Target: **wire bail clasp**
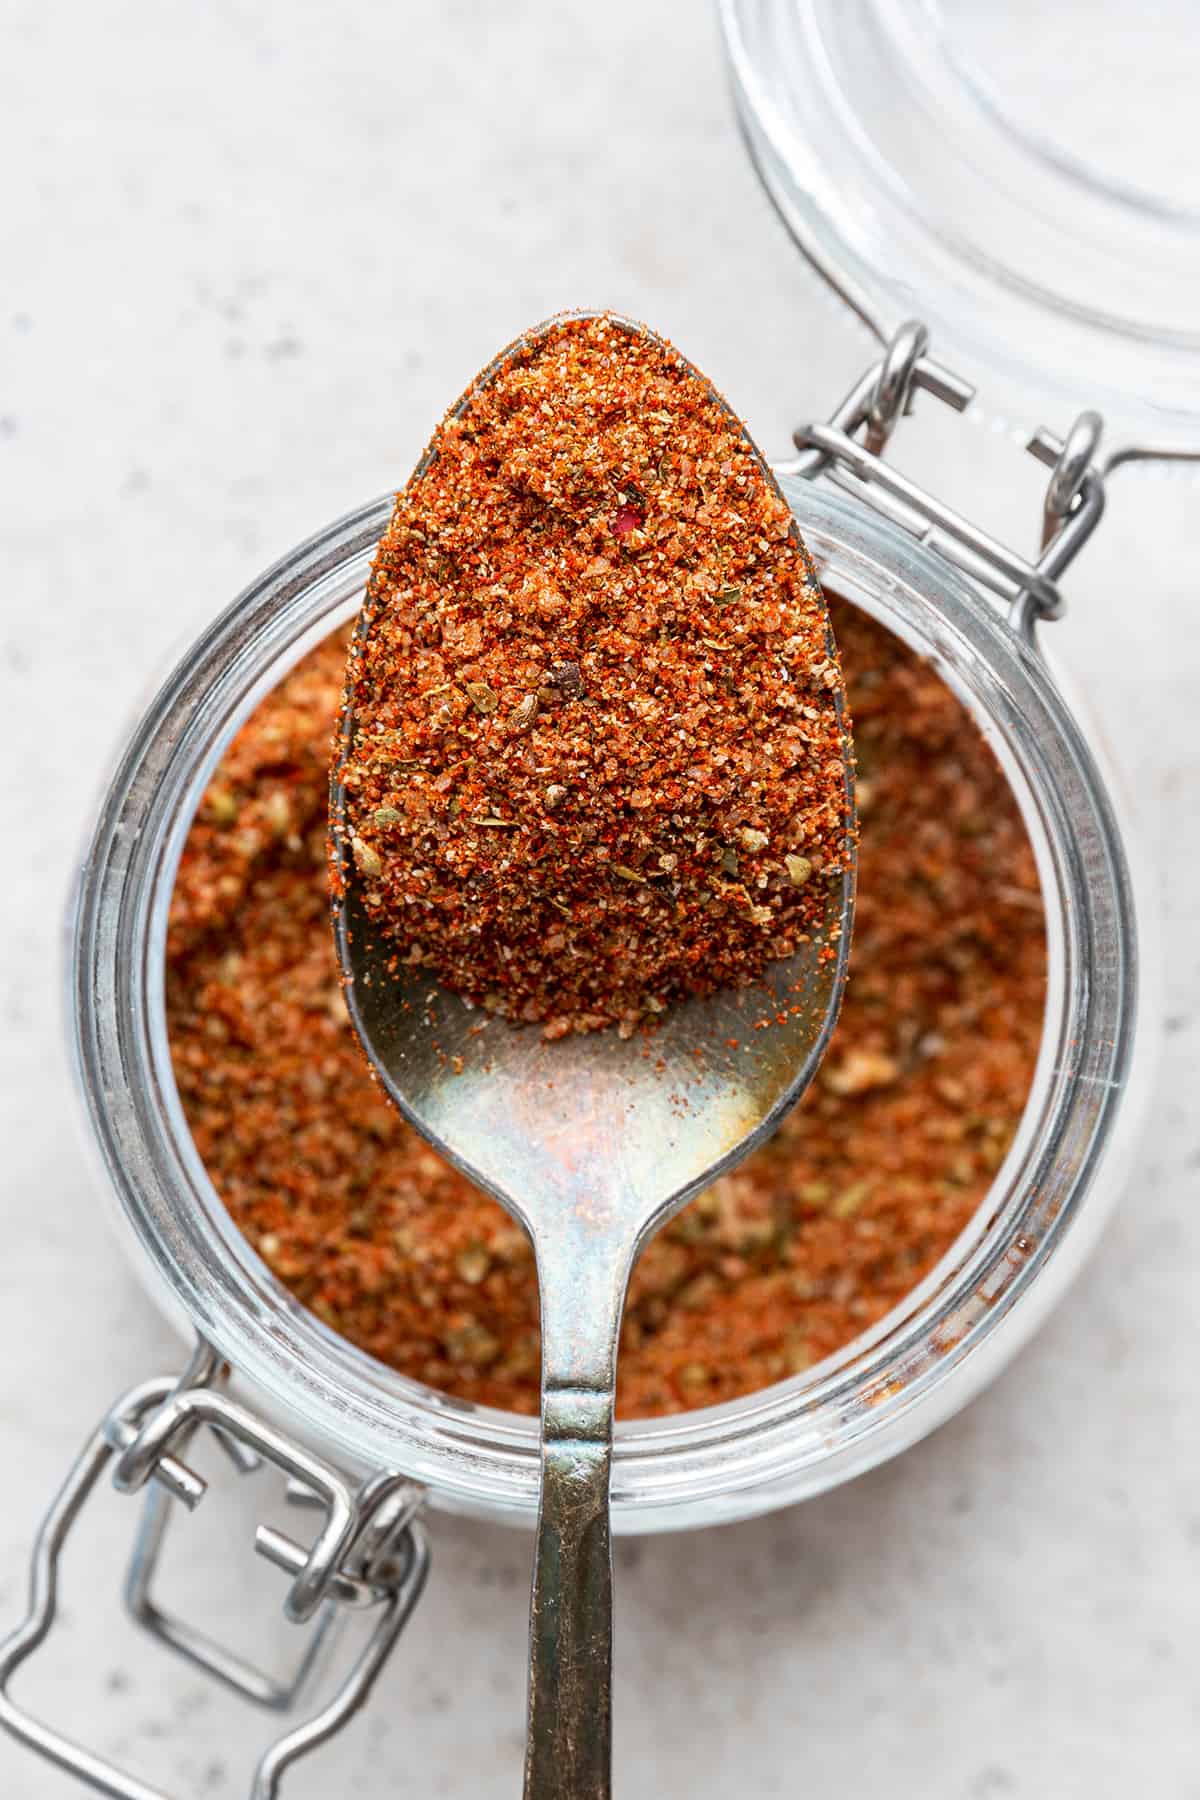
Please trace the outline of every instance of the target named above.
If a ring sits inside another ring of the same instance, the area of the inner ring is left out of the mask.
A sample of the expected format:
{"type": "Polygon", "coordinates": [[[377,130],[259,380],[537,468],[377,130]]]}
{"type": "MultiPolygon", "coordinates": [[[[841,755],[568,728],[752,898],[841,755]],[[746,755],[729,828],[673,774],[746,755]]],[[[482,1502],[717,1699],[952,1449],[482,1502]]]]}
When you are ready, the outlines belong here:
{"type": "Polygon", "coordinates": [[[282,1713],[293,1709],[330,1627],[345,1606],[367,1609],[374,1623],[366,1644],[329,1703],[274,1742],[258,1761],[249,1800],[276,1800],[286,1768],[334,1735],[362,1707],[420,1597],[428,1570],[428,1544],[415,1516],[424,1491],[399,1474],[380,1473],[355,1486],[339,1471],[213,1388],[226,1374],[215,1352],[202,1341],[183,1375],[143,1382],[114,1404],[87,1441],[41,1523],[32,1554],[29,1609],[24,1623],[0,1645],[0,1726],[29,1749],[111,1800],[169,1800],[162,1792],[127,1774],[17,1706],[8,1692],[17,1670],[43,1645],[57,1617],[60,1560],[64,1545],[88,1498],[111,1464],[117,1491],[147,1490],[143,1515],[125,1587],[125,1602],[134,1620],[171,1649],[254,1703],[282,1713]],[[241,1476],[269,1461],[289,1478],[289,1499],[320,1507],[323,1521],[309,1550],[282,1532],[259,1525],[254,1545],[261,1555],[293,1577],[285,1611],[292,1620],[314,1619],[295,1675],[285,1683],[268,1676],[155,1604],[150,1590],[173,1503],[195,1510],[208,1486],[183,1459],[192,1436],[204,1426],[211,1429],[241,1476]]]}
{"type": "Polygon", "coordinates": [[[800,426],[793,435],[799,456],[777,466],[777,472],[812,479],[824,476],[847,490],[1008,603],[1010,625],[1031,642],[1036,621],[1060,618],[1065,606],[1057,581],[1100,522],[1105,506],[1104,477],[1096,458],[1103,425],[1098,413],[1082,412],[1062,442],[1043,428],[1026,443],[1027,451],[1053,470],[1044,499],[1040,551],[1033,561],[1015,552],[882,460],[899,419],[911,413],[916,392],[928,392],[961,414],[975,397],[974,387],[928,355],[929,332],[920,321],[907,321],[898,328],[880,359],[868,369],[830,419],[800,426]]]}

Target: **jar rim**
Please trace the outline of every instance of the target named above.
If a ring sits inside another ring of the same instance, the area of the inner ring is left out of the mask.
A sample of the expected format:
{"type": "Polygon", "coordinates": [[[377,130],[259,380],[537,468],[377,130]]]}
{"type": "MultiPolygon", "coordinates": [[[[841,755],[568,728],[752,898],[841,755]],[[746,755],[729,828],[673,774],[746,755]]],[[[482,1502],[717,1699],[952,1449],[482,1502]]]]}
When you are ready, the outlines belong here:
{"type": "MultiPolygon", "coordinates": [[[[1050,1309],[1067,1276],[1056,1246],[1089,1231],[1087,1199],[1128,1081],[1137,999],[1134,906],[1112,802],[1088,744],[1042,661],[956,572],[898,530],[842,497],[786,475],[781,483],[828,587],[873,612],[927,657],[967,704],[1000,755],[1035,836],[1051,927],[1052,997],[1039,1071],[1019,1138],[971,1225],[934,1271],[877,1327],[814,1370],[719,1407],[617,1425],[612,1494],[617,1527],[641,1531],[745,1516],[834,1485],[914,1442],[971,1397],[1050,1309]]],[[[106,796],[77,890],[70,1006],[78,1083],[105,1172],[158,1291],[250,1384],[262,1408],[354,1468],[394,1467],[428,1484],[442,1505],[528,1519],[536,1509],[539,1469],[536,1421],[451,1399],[374,1362],[305,1310],[260,1261],[219,1200],[192,1142],[174,1083],[163,996],[167,913],[181,849],[197,803],[232,733],[290,665],[355,607],[391,501],[379,500],[320,532],[269,569],[211,625],[169,677],[133,735],[106,796]]]]}

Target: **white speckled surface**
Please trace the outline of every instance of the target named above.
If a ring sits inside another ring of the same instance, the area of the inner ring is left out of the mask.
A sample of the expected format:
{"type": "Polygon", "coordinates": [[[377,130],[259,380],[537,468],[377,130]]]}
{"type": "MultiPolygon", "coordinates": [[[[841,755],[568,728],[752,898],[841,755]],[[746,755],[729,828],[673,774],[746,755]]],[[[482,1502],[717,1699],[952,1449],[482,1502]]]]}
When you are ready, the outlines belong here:
{"type": "MultiPolygon", "coordinates": [[[[9,857],[0,891],[0,1217],[0,1628],[19,1617],[30,1530],[84,1430],[117,1390],[178,1355],[114,1246],[76,1141],[59,1017],[59,923],[74,852],[115,737],[165,656],[265,562],[318,524],[404,478],[435,417],[492,351],[522,326],[564,304],[609,303],[660,325],[728,391],[767,450],[782,451],[798,414],[826,409],[862,360],[863,341],[814,284],[773,219],[737,143],[709,11],[690,0],[380,6],[224,0],[166,8],[141,0],[6,0],[0,61],[0,152],[6,172],[0,310],[1,687],[9,857]]],[[[1195,488],[1136,481],[1115,492],[1109,524],[1071,581],[1074,612],[1053,641],[1099,710],[1137,787],[1146,841],[1166,871],[1170,1038],[1141,1176],[1089,1271],[1043,1337],[975,1408],[903,1461],[803,1509],[718,1533],[621,1546],[617,1692],[620,1794],[932,1795],[937,1800],[1200,1795],[1196,1645],[1200,1635],[1200,1459],[1195,1432],[1200,930],[1196,718],[1200,705],[1200,517],[1195,488]]],[[[503,1530],[437,1520],[430,1592],[366,1719],[284,1788],[291,1795],[510,1797],[518,1792],[528,1545],[503,1530]]],[[[21,1692],[179,1797],[242,1796],[264,1724],[135,1637],[115,1608],[132,1507],[105,1493],[67,1568],[66,1628],[21,1692]]],[[[169,1593],[241,1643],[288,1651],[274,1574],[251,1568],[249,1493],[178,1526],[169,1593]]],[[[1039,484],[999,436],[916,420],[908,462],[1027,542],[1039,484]]],[[[76,1790],[0,1741],[0,1794],[43,1800],[76,1790]]]]}

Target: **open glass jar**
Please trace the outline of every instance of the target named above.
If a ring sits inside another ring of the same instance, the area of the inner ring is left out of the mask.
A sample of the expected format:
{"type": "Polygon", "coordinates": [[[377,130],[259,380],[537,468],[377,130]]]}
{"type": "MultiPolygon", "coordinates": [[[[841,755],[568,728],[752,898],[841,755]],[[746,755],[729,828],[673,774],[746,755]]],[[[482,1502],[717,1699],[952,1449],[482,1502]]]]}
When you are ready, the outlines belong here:
{"type": "MultiPolygon", "coordinates": [[[[1058,608],[1057,577],[1102,511],[1105,469],[1131,455],[1200,441],[1200,339],[1158,305],[1170,282],[1140,284],[1145,316],[1082,318],[1077,292],[1052,303],[1002,279],[985,307],[967,291],[987,258],[949,251],[936,208],[969,217],[970,196],[943,183],[919,219],[904,198],[906,165],[895,155],[876,210],[858,205],[888,149],[867,146],[870,97],[901,49],[923,79],[904,100],[919,111],[939,82],[959,130],[969,129],[941,7],[915,0],[871,0],[861,8],[723,0],[723,21],[743,122],[766,183],[798,238],[887,348],[831,422],[798,432],[799,457],[779,477],[825,583],[927,659],[970,712],[999,756],[1037,856],[1047,915],[1049,971],[1042,1051],[1020,1131],[973,1221],[936,1269],[872,1330],[817,1367],[723,1407],[618,1426],[611,1497],[618,1532],[670,1530],[744,1518],[844,1482],[915,1443],[987,1384],[1059,1301],[1122,1187],[1149,1078],[1154,995],[1116,796],[1089,737],[1044,661],[1035,626],[1058,608]],[[1096,423],[1085,414],[1060,444],[1041,433],[1034,448],[1051,469],[1043,556],[1028,565],[890,471],[880,452],[918,388],[960,408],[970,390],[925,355],[924,334],[901,324],[915,290],[968,364],[986,363],[1010,411],[1017,387],[1057,410],[1094,398],[1088,348],[1104,330],[1121,352],[1105,364],[1104,400],[1126,438],[1102,465],[1096,423]],[[1042,343],[1046,366],[1017,365],[1006,346],[1022,340],[1015,310],[1040,306],[1060,322],[1042,343]],[[867,106],[846,105],[845,70],[854,68],[867,106]],[[902,268],[876,251],[901,242],[912,255],[902,268]]],[[[126,1396],[102,1422],[50,1514],[37,1551],[38,1584],[28,1625],[0,1650],[0,1723],[102,1791],[144,1800],[146,1793],[15,1710],[6,1683],[53,1622],[53,1564],[77,1510],[108,1461],[125,1489],[151,1484],[136,1566],[151,1567],[162,1527],[160,1490],[192,1504],[204,1489],[182,1461],[190,1431],[210,1424],[243,1463],[247,1447],[279,1464],[322,1503],[324,1523],[308,1550],[274,1536],[260,1546],[294,1578],[287,1606],[297,1620],[356,1595],[383,1608],[373,1645],[319,1730],[302,1727],[263,1762],[254,1795],[270,1800],[283,1769],[359,1704],[419,1591],[424,1552],[410,1520],[417,1490],[433,1505],[533,1524],[540,1478],[537,1424],[428,1391],[366,1357],[296,1303],[233,1225],[194,1149],[172,1075],[163,992],[167,912],[183,842],[202,792],[237,727],[311,646],[356,610],[390,503],[381,500],[311,538],[267,572],[210,627],[168,679],[123,752],[79,878],[70,1000],[79,1087],[107,1186],[155,1296],[203,1346],[179,1384],[164,1378],[126,1396]],[[211,1388],[223,1363],[233,1369],[234,1401],[211,1388]]],[[[151,1609],[145,1579],[133,1586],[137,1615],[176,1647],[262,1701],[262,1682],[151,1609]]],[[[1173,244],[1185,274],[1195,243],[1178,220],[1156,238],[1156,270],[1173,244]]],[[[1002,189],[1014,165],[993,166],[1002,189]]]]}
{"type": "MultiPolygon", "coordinates": [[[[792,475],[784,483],[825,580],[931,660],[973,713],[1004,762],[1037,849],[1052,938],[1043,1054],[1021,1132],[979,1217],[942,1266],[880,1328],[827,1365],[735,1404],[619,1429],[612,1491],[617,1529],[644,1531],[732,1520],[813,1493],[896,1453],[954,1411],[1004,1362],[1045,1312],[1078,1262],[1116,1186],[1115,1155],[1130,1123],[1126,1106],[1139,991],[1132,899],[1110,792],[1039,654],[944,562],[850,502],[792,475]]],[[[428,1486],[433,1503],[533,1520],[539,1484],[536,1422],[465,1405],[419,1387],[362,1355],[295,1302],[237,1231],[199,1161],[174,1088],[164,1011],[163,966],[168,905],[182,843],[207,780],[236,727],[313,641],[355,610],[389,505],[381,502],[301,546],[237,601],[178,668],[138,731],[112,786],[79,887],[73,1003],[80,1084],[109,1179],[162,1295],[234,1367],[272,1418],[355,1472],[397,1468],[428,1486]]]]}
{"type": "MultiPolygon", "coordinates": [[[[203,790],[237,727],[311,646],[356,610],[390,503],[382,500],[319,534],[268,571],[209,628],[171,675],[133,735],[110,787],[78,883],[70,1000],[79,1088],[110,1192],[155,1294],[202,1344],[180,1383],[159,1379],[116,1403],[70,1476],[39,1541],[34,1611],[24,1630],[0,1649],[0,1724],[103,1791],[142,1800],[147,1792],[17,1711],[6,1684],[52,1623],[56,1552],[88,1491],[110,1459],[126,1490],[150,1483],[130,1592],[137,1617],[187,1655],[261,1701],[270,1686],[153,1609],[148,1583],[165,1522],[165,1493],[193,1505],[204,1488],[182,1458],[192,1432],[211,1425],[239,1460],[264,1453],[321,1503],[324,1523],[309,1549],[268,1534],[259,1546],[293,1577],[287,1608],[300,1621],[356,1592],[381,1609],[375,1636],[334,1709],[335,1724],[360,1702],[419,1591],[425,1552],[410,1517],[415,1492],[438,1505],[533,1524],[539,1485],[539,1434],[534,1420],[464,1404],[399,1376],[341,1339],[287,1293],[231,1221],[195,1151],[175,1086],[166,1024],[164,966],[168,909],[182,846],[203,790]],[[223,1363],[233,1370],[236,1398],[213,1389],[223,1363]]],[[[855,433],[884,436],[918,385],[954,398],[954,380],[923,356],[920,332],[903,334],[829,424],[797,434],[807,449],[780,479],[827,586],[889,628],[935,668],[977,721],[1005,769],[1037,856],[1048,922],[1049,968],[1043,1047],[1021,1128],[982,1207],[943,1261],[883,1322],[820,1366],[725,1406],[617,1427],[612,1488],[615,1529],[639,1533],[735,1520],[813,1494],[893,1456],[945,1420],[997,1373],[1058,1301],[1114,1201],[1135,1135],[1147,996],[1129,872],[1111,786],[1037,647],[1036,620],[1056,608],[1055,555],[1100,514],[1101,477],[1067,442],[1051,484],[1077,455],[1057,530],[1037,567],[943,521],[934,550],[869,502],[873,483],[903,487],[906,505],[942,510],[892,475],[855,433]],[[951,562],[950,550],[1011,591],[1008,616],[951,562]],[[868,483],[856,498],[840,494],[824,474],[868,483]]],[[[282,1768],[334,1727],[293,1731],[261,1765],[256,1797],[273,1795],[282,1768]]]]}

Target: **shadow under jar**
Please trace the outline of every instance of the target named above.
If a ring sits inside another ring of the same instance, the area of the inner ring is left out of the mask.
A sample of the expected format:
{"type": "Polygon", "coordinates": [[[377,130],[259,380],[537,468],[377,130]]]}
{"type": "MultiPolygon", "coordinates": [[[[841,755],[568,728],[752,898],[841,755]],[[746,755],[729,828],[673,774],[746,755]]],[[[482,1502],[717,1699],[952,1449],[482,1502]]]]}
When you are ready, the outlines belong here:
{"type": "MultiPolygon", "coordinates": [[[[829,1488],[900,1452],[957,1410],[1000,1370],[1054,1305],[1085,1256],[1116,1193],[1137,1120],[1131,1058],[1139,1001],[1133,903],[1111,794],[1087,741],[1039,654],[966,579],[887,521],[803,479],[782,482],[827,587],[874,618],[929,662],[978,723],[1006,773],[1035,851],[1047,914],[1047,1000],[1041,1053],[1021,1126],[984,1202],[940,1264],[883,1320],[818,1366],[724,1405],[618,1425],[613,1478],[614,1527],[623,1533],[675,1529],[746,1517],[829,1488]]],[[[156,1295],[231,1364],[240,1395],[299,1441],[356,1474],[395,1469],[428,1487],[431,1504],[534,1524],[539,1486],[538,1435],[535,1420],[462,1402],[411,1381],[363,1354],[306,1310],[270,1272],[231,1220],[195,1150],[175,1085],[164,1001],[166,925],[179,857],[198,803],[234,733],[292,665],[356,609],[390,502],[380,501],[310,540],[269,571],[211,627],[169,680],[135,734],[109,791],[79,886],[72,1000],[78,1072],[93,1136],[156,1295]]]]}

